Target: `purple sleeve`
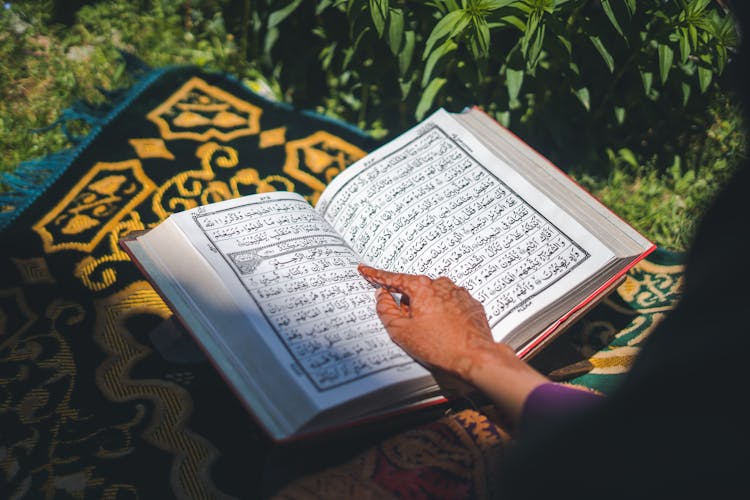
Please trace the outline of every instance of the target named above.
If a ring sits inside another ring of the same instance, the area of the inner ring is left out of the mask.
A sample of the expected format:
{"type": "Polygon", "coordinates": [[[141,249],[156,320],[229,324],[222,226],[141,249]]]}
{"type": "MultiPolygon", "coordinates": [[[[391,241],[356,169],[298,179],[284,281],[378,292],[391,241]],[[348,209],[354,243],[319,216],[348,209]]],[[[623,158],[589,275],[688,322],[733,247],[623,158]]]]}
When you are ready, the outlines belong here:
{"type": "Polygon", "coordinates": [[[595,393],[555,383],[546,383],[537,387],[530,393],[525,402],[521,413],[520,430],[521,435],[527,434],[545,426],[545,424],[586,409],[602,400],[603,396],[595,393]]]}

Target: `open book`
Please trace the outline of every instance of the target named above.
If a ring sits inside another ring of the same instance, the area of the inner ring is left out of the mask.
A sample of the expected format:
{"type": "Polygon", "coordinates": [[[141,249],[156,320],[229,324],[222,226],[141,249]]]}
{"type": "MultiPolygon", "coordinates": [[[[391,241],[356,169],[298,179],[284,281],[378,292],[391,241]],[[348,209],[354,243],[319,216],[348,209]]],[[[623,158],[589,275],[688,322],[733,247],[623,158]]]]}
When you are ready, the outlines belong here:
{"type": "Polygon", "coordinates": [[[440,400],[442,396],[431,374],[391,341],[375,312],[374,289],[356,270],[359,262],[397,272],[450,277],[483,303],[495,340],[510,343],[521,357],[530,357],[620,282],[627,270],[656,247],[522,141],[477,108],[454,114],[442,110],[347,168],[329,184],[314,207],[296,193],[284,192],[251,195],[176,213],[150,231],[123,239],[121,244],[202,347],[241,400],[274,440],[288,440],[440,400]]]}

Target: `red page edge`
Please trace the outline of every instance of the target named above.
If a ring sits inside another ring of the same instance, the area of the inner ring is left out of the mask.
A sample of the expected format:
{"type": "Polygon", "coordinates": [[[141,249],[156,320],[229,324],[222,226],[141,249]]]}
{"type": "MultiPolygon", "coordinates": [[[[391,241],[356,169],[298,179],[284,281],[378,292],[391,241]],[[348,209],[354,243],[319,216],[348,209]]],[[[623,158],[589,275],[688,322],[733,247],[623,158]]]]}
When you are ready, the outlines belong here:
{"type": "MultiPolygon", "coordinates": [[[[619,279],[647,256],[657,249],[657,245],[651,242],[651,246],[628,265],[567,313],[549,327],[533,341],[529,344],[525,346],[517,353],[519,357],[524,357],[543,341],[549,337],[560,325],[572,315],[592,301],[615,281],[619,279]]],[[[632,227],[632,225],[623,219],[609,207],[602,202],[579,184],[573,179],[567,173],[529,145],[522,139],[509,129],[498,122],[481,107],[475,105],[470,108],[480,112],[488,117],[518,140],[520,144],[542,161],[562,174],[577,185],[597,203],[608,211],[612,215],[622,222],[632,227]]]]}
{"type": "Polygon", "coordinates": [[[658,247],[653,243],[652,246],[647,250],[634,259],[625,267],[577,305],[547,328],[543,333],[539,335],[530,343],[525,346],[517,353],[519,357],[523,358],[525,356],[557,330],[566,320],[578,311],[594,300],[613,283],[618,280],[649,255],[658,247]]]}

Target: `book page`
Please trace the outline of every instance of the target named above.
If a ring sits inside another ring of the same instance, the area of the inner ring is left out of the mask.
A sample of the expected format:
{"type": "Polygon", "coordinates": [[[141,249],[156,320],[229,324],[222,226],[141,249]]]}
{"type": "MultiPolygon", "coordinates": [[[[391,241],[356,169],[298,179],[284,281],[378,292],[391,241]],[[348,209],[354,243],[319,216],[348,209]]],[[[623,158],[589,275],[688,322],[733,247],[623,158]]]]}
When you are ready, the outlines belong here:
{"type": "Polygon", "coordinates": [[[425,375],[426,371],[390,340],[375,312],[373,287],[357,272],[358,257],[336,232],[301,196],[291,193],[269,193],[197,208],[179,215],[177,223],[212,266],[248,317],[258,326],[257,331],[271,331],[271,335],[264,337],[286,369],[303,384],[323,407],[404,380],[425,375]]]}
{"type": "Polygon", "coordinates": [[[524,321],[587,278],[614,256],[609,250],[504,162],[489,151],[445,111],[440,111],[418,126],[354,164],[335,178],[315,206],[330,223],[368,264],[392,271],[449,277],[483,303],[496,341],[501,340],[524,321]]]}

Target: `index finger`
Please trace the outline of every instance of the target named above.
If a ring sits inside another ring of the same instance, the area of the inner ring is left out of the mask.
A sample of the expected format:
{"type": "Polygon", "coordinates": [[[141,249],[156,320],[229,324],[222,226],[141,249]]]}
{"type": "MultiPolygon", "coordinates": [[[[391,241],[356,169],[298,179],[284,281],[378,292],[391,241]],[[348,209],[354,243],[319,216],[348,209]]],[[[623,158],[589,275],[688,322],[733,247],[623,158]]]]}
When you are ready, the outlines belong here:
{"type": "Polygon", "coordinates": [[[431,281],[428,277],[401,273],[395,273],[367,266],[359,263],[358,270],[369,281],[384,286],[390,290],[402,293],[412,297],[429,284],[431,281]]]}

